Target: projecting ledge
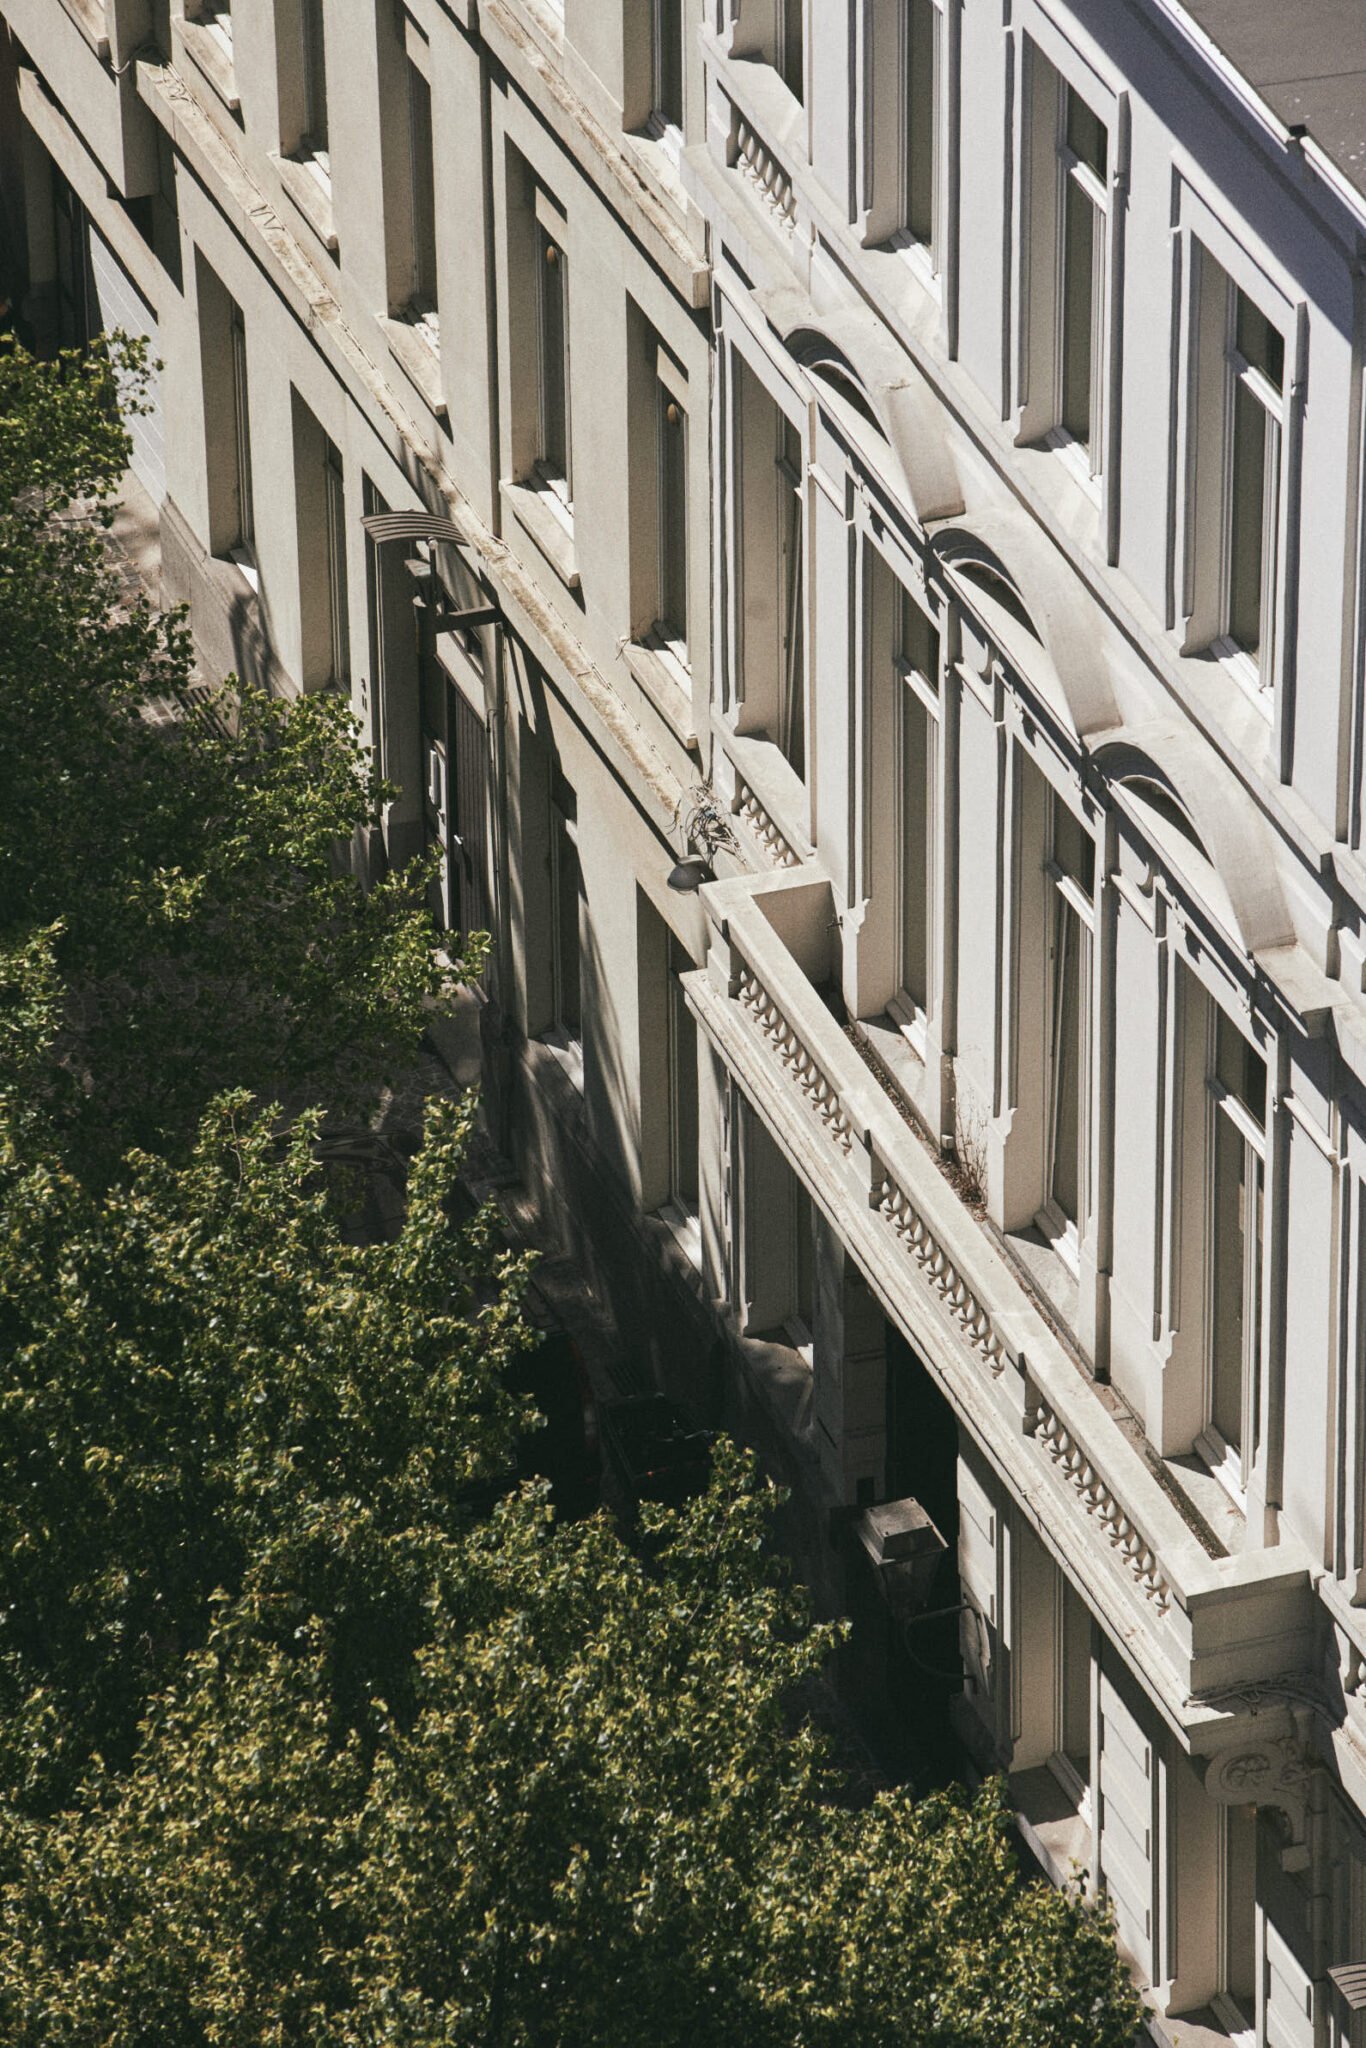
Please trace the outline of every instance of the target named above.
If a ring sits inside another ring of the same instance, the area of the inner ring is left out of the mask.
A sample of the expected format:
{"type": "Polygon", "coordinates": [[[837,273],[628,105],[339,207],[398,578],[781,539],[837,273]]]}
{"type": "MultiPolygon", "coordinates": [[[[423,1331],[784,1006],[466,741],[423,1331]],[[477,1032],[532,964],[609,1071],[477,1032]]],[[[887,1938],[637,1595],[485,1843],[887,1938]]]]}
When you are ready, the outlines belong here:
{"type": "Polygon", "coordinates": [[[827,889],[792,875],[717,881],[702,892],[714,932],[708,970],[685,978],[689,1003],[734,1080],[847,1246],[888,1316],[915,1346],[1016,1503],[1113,1634],[1123,1642],[1178,1728],[1209,1718],[1198,1697],[1309,1662],[1314,1616],[1308,1561],[1290,1548],[1213,1559],[1202,1548],[1144,1456],[1105,1407],[942,1173],[935,1156],[872,1077],[783,931],[794,917],[808,939],[828,916],[827,889]]]}

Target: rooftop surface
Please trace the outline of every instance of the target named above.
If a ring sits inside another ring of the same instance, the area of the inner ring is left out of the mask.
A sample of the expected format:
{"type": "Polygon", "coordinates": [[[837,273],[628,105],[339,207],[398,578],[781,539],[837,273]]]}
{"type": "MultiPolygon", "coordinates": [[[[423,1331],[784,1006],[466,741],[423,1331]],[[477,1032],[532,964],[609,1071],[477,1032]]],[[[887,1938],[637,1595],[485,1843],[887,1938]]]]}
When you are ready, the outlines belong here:
{"type": "Polygon", "coordinates": [[[1366,0],[1181,0],[1185,11],[1287,126],[1303,125],[1321,150],[1356,190],[1366,196],[1366,0]]]}

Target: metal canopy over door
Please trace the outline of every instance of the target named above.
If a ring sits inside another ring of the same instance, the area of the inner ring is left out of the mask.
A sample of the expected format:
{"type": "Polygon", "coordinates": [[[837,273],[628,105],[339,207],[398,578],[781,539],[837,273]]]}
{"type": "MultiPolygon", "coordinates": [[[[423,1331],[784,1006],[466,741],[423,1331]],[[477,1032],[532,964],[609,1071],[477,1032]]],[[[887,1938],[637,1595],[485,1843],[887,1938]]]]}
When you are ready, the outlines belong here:
{"type": "Polygon", "coordinates": [[[427,843],[439,849],[442,867],[432,889],[431,908],[445,930],[461,933],[490,929],[488,782],[488,739],[485,724],[437,657],[424,659],[422,685],[422,740],[424,771],[424,813],[427,843]]]}

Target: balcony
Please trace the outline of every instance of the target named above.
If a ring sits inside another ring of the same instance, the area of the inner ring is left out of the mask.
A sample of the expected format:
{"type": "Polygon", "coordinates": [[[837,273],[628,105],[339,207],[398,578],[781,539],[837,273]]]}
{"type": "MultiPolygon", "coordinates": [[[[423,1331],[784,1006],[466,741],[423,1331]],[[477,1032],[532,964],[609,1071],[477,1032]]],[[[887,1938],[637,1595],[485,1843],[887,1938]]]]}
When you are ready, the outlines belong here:
{"type": "Polygon", "coordinates": [[[858,1263],[882,1305],[930,1368],[1020,1509],[1130,1654],[1149,1686],[1197,1747],[1202,1726],[1212,1739],[1220,1719],[1218,1696],[1287,1672],[1309,1672],[1314,1658],[1313,1575],[1308,1557],[1291,1545],[1232,1556],[1210,1556],[1145,1455],[1045,1322],[1012,1269],[955,1194],[932,1152],[871,1072],[818,991],[828,969],[834,908],[828,884],[805,869],[718,881],[704,891],[712,932],[708,966],[686,978],[689,1002],[716,1051],[858,1263]]]}

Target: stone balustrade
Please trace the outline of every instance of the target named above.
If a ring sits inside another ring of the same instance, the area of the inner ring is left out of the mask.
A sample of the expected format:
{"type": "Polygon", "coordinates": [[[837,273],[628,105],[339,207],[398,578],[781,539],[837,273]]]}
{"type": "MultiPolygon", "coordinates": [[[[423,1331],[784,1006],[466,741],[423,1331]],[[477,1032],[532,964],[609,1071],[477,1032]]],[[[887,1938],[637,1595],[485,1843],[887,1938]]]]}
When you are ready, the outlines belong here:
{"type": "Polygon", "coordinates": [[[996,1245],[958,1198],[930,1150],[874,1078],[816,986],[831,910],[828,889],[775,873],[717,882],[704,892],[715,933],[709,969],[688,978],[689,999],[722,1058],[853,1251],[887,1312],[939,1373],[956,1409],[1049,1545],[1112,1617],[1129,1610],[1128,1638],[1172,1711],[1199,1717],[1202,1699],[1264,1673],[1267,1637],[1277,1637],[1286,1669],[1313,1662],[1313,1605],[1309,1562],[1293,1544],[1232,1557],[1210,1555],[1146,1455],[1077,1367],[996,1245]]]}

